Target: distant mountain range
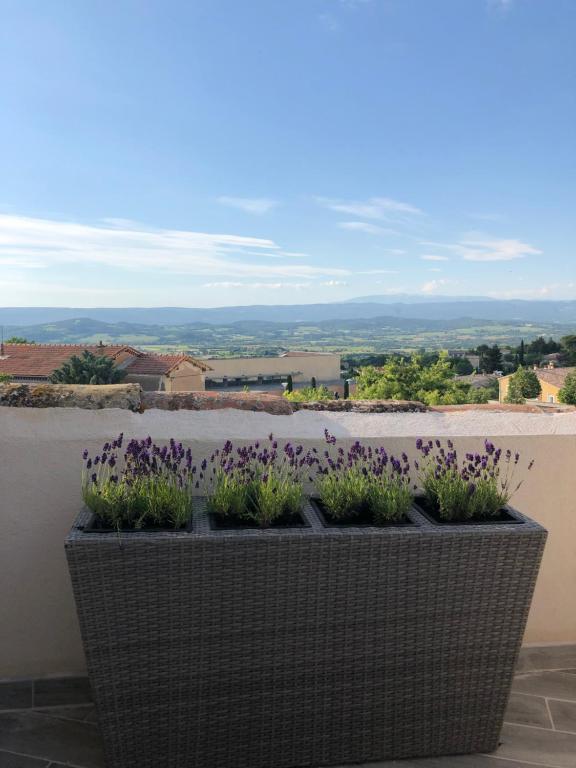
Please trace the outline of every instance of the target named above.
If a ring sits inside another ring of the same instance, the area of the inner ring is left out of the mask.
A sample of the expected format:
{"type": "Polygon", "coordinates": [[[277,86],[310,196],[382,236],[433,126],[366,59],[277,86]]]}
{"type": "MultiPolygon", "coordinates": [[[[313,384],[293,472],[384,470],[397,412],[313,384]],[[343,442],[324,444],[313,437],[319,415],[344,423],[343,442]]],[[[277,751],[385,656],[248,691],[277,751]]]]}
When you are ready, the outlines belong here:
{"type": "Polygon", "coordinates": [[[12,335],[14,328],[81,319],[107,323],[133,323],[149,326],[184,325],[195,323],[217,325],[242,322],[302,323],[386,317],[423,320],[454,320],[462,318],[495,322],[520,322],[576,324],[576,301],[496,300],[484,297],[429,297],[402,295],[401,300],[395,296],[366,296],[343,302],[315,304],[238,306],[209,308],[162,307],[158,308],[82,308],[0,307],[0,326],[4,327],[4,335],[12,335]]]}

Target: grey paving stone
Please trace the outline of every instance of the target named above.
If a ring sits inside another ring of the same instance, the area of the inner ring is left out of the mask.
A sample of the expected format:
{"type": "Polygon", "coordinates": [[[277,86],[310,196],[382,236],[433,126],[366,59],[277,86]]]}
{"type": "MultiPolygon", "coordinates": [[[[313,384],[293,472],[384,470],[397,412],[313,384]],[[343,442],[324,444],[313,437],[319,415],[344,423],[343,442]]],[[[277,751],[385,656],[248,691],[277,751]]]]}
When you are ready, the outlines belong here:
{"type": "MultiPolygon", "coordinates": [[[[440,757],[366,763],[354,766],[354,768],[534,768],[534,765],[530,763],[506,759],[499,759],[493,755],[475,754],[471,755],[460,755],[440,757]]],[[[336,768],[350,768],[350,766],[339,766],[336,768]]]]}
{"type": "Polygon", "coordinates": [[[32,706],[32,685],[31,681],[0,681],[0,710],[13,709],[28,708],[32,706]]]}
{"type": "Polygon", "coordinates": [[[552,725],[546,704],[546,700],[542,697],[511,693],[508,705],[505,715],[505,722],[535,726],[546,728],[552,728],[552,725]]]}
{"type": "Polygon", "coordinates": [[[48,707],[39,709],[35,708],[33,711],[46,716],[67,720],[86,722],[96,722],[91,718],[94,713],[94,705],[90,704],[85,705],[48,707]]]}
{"type": "MultiPolygon", "coordinates": [[[[559,730],[576,733],[576,702],[572,702],[558,701],[551,699],[548,702],[555,728],[559,730]]],[[[576,765],[576,757],[575,762],[576,765]]]]}
{"type": "Polygon", "coordinates": [[[48,764],[45,760],[24,756],[6,752],[0,751],[0,768],[48,768],[48,764]]]}
{"type": "Polygon", "coordinates": [[[539,647],[530,648],[526,647],[522,648],[520,654],[517,669],[518,672],[572,668],[576,668],[576,645],[566,645],[539,647]]]}
{"type": "Polygon", "coordinates": [[[39,757],[49,761],[68,763],[86,768],[102,768],[104,764],[101,741],[98,730],[93,725],[47,717],[30,711],[26,712],[0,713],[0,749],[39,757]]]}
{"type": "Polygon", "coordinates": [[[568,674],[564,672],[534,672],[516,675],[513,682],[512,691],[519,693],[524,693],[552,698],[565,699],[576,701],[576,676],[568,674]]]}
{"type": "Polygon", "coordinates": [[[34,696],[33,703],[35,708],[48,706],[63,705],[74,705],[92,702],[92,695],[89,683],[87,677],[66,677],[62,678],[54,678],[34,681],[34,696]]]}
{"type": "Polygon", "coordinates": [[[93,707],[90,712],[85,719],[85,722],[90,723],[97,724],[98,722],[98,715],[95,707],[93,707]]]}
{"type": "Polygon", "coordinates": [[[505,724],[501,734],[501,744],[496,755],[502,757],[534,764],[538,764],[560,768],[576,768],[576,734],[569,734],[543,729],[511,724],[505,724]]]}

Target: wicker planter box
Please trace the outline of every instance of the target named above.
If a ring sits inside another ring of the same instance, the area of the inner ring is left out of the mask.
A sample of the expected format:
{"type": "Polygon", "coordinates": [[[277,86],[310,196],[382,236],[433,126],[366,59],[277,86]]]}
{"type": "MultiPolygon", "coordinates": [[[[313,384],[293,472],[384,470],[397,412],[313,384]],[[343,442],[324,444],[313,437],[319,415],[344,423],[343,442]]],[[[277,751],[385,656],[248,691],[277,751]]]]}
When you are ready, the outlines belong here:
{"type": "Polygon", "coordinates": [[[308,528],[213,532],[204,512],[195,520],[193,532],[104,534],[83,532],[91,513],[82,512],[67,541],[66,549],[92,686],[104,739],[108,768],[276,768],[329,765],[420,756],[492,751],[497,743],[546,535],[542,527],[513,511],[522,524],[436,527],[415,509],[410,513],[414,526],[379,528],[326,528],[311,503],[304,510],[308,528]]]}

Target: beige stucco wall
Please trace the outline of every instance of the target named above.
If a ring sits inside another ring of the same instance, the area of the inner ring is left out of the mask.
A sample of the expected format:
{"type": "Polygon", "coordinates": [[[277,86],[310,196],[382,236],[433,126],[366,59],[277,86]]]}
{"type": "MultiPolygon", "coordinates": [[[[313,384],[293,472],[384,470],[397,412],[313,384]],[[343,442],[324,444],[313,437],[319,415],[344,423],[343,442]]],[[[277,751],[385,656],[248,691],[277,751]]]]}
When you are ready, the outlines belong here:
{"type": "MultiPolygon", "coordinates": [[[[549,402],[560,403],[558,395],[559,395],[560,387],[540,379],[541,392],[537,399],[538,401],[546,403],[549,402]],[[553,400],[549,400],[549,397],[553,397],[553,400]]],[[[509,388],[510,376],[499,378],[499,401],[504,404],[509,388]]]]}
{"type": "Polygon", "coordinates": [[[206,361],[213,370],[207,374],[207,378],[219,379],[225,376],[229,378],[242,377],[273,376],[283,376],[292,375],[294,381],[309,381],[313,375],[318,383],[336,381],[340,378],[340,356],[335,354],[319,354],[314,356],[309,355],[284,357],[258,357],[209,359],[206,361]]]}
{"type": "Polygon", "coordinates": [[[122,430],[128,436],[152,436],[159,441],[173,436],[190,444],[197,457],[225,439],[264,439],[271,431],[277,436],[321,446],[325,427],[342,439],[366,438],[378,444],[385,442],[392,451],[413,450],[415,436],[452,436],[460,449],[479,447],[485,434],[537,461],[514,500],[517,507],[547,527],[550,533],[525,640],[529,643],[576,643],[576,413],[560,414],[497,413],[474,411],[451,413],[362,414],[301,411],[288,417],[234,410],[192,412],[151,410],[141,414],[115,409],[96,411],[72,409],[0,409],[0,677],[37,676],[83,673],[84,663],[62,542],[81,504],[79,488],[82,448],[95,449],[122,430]]]}

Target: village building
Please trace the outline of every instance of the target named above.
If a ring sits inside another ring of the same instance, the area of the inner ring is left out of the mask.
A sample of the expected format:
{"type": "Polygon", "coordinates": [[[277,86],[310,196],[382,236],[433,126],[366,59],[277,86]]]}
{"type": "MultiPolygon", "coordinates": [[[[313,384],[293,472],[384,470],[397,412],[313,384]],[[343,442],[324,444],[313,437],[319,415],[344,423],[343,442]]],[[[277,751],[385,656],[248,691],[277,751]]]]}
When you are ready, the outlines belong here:
{"type": "MultiPolygon", "coordinates": [[[[545,368],[534,368],[534,372],[539,380],[541,388],[541,393],[536,400],[543,403],[556,404],[560,402],[559,397],[559,392],[563,388],[567,375],[576,371],[575,367],[556,368],[552,367],[545,368]]],[[[499,386],[499,400],[501,403],[505,402],[512,374],[500,377],[498,380],[499,386]]]]}
{"type": "Polygon", "coordinates": [[[51,375],[74,355],[80,355],[86,350],[98,356],[104,356],[112,358],[118,368],[126,373],[124,381],[128,383],[139,383],[144,390],[173,392],[201,390],[205,390],[205,374],[211,370],[209,365],[203,361],[186,354],[162,355],[144,352],[127,345],[107,345],[102,343],[95,345],[67,344],[13,344],[5,343],[0,346],[0,374],[7,374],[14,383],[35,383],[48,382],[51,375]]]}

